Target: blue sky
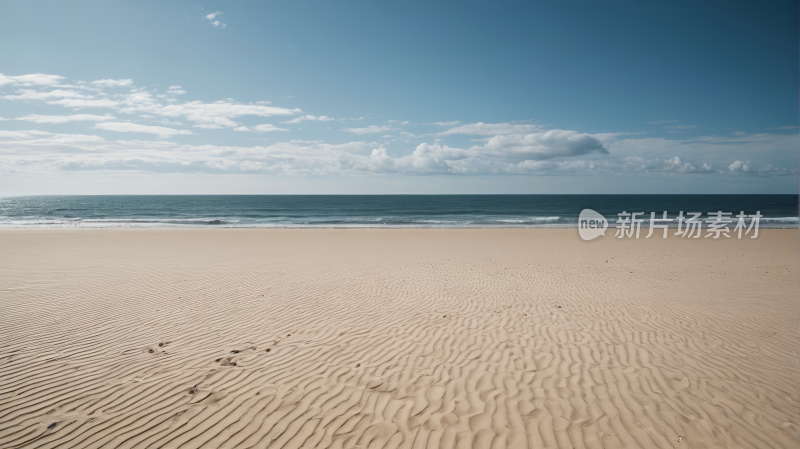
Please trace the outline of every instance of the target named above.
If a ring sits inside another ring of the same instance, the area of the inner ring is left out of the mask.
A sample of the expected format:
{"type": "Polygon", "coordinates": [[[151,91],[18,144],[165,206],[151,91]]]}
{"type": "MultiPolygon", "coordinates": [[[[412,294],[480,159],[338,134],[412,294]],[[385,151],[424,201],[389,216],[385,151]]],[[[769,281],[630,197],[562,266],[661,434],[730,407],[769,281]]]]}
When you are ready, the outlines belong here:
{"type": "Polygon", "coordinates": [[[795,193],[798,189],[798,2],[602,2],[147,2],[69,2],[28,1],[2,3],[0,20],[0,194],[59,193],[795,193]]]}

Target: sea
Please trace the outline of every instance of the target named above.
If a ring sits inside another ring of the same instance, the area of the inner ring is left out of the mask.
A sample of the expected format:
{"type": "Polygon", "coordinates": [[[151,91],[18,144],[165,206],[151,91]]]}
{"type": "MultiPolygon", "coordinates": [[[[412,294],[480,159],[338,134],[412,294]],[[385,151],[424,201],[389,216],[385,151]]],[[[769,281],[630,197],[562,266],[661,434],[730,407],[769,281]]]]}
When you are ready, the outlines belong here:
{"type": "Polygon", "coordinates": [[[757,195],[599,195],[214,195],[26,196],[0,197],[0,227],[25,228],[177,228],[181,227],[204,228],[541,228],[576,227],[579,214],[584,209],[591,209],[605,216],[611,228],[621,212],[643,212],[645,228],[653,211],[659,219],[666,210],[668,218],[675,218],[681,212],[700,212],[704,221],[709,219],[708,213],[731,212],[732,218],[741,212],[760,215],[761,228],[797,228],[800,221],[798,217],[798,195],[785,194],[757,195]]]}

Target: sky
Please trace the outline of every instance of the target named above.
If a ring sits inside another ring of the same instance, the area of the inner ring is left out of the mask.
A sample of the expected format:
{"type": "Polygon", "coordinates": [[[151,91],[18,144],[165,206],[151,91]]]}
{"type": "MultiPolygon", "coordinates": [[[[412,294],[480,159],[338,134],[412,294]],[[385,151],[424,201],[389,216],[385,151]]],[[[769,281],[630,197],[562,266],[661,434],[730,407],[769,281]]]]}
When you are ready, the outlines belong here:
{"type": "Polygon", "coordinates": [[[0,195],[49,194],[122,194],[617,193],[797,193],[800,178],[798,2],[792,1],[750,2],[500,2],[250,1],[229,2],[139,1],[50,1],[0,2],[0,195]]]}

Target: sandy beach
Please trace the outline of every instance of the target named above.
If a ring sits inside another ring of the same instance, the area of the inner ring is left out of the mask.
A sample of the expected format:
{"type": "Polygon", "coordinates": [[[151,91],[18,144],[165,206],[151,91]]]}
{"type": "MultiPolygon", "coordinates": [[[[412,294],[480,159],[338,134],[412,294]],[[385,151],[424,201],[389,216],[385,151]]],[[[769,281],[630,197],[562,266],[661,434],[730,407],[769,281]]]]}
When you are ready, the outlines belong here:
{"type": "Polygon", "coordinates": [[[761,230],[758,240],[614,239],[612,230],[603,240],[582,242],[574,229],[375,230],[141,229],[95,230],[0,230],[0,447],[5,448],[470,448],[795,448],[800,444],[798,230],[761,230]]]}

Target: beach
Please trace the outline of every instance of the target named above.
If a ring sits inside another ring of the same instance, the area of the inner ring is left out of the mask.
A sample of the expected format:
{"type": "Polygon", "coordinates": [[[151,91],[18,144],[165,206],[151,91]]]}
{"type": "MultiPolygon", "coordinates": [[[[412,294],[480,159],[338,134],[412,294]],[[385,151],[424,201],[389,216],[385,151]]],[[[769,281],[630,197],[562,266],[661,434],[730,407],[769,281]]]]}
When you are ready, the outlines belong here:
{"type": "Polygon", "coordinates": [[[613,238],[613,228],[601,239],[584,243],[572,229],[0,229],[0,447],[239,448],[793,448],[800,443],[800,362],[797,345],[800,322],[797,229],[761,229],[757,239],[613,238]]]}

